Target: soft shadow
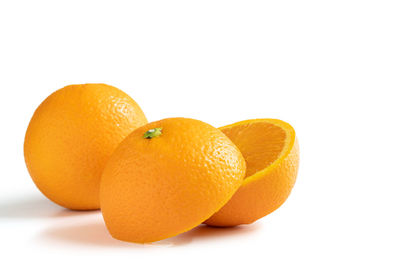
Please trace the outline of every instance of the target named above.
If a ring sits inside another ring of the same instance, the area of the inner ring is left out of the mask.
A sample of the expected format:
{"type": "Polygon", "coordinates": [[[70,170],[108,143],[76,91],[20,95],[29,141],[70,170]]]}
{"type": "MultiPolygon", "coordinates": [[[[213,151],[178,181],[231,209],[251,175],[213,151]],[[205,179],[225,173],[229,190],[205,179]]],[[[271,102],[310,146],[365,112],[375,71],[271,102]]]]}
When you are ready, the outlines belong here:
{"type": "Polygon", "coordinates": [[[112,238],[107,231],[104,223],[99,222],[95,223],[91,222],[89,223],[69,225],[58,227],[51,228],[46,230],[39,235],[39,239],[52,242],[56,242],[69,243],[75,245],[95,246],[106,247],[143,247],[143,245],[139,244],[123,242],[112,238]]]}
{"type": "Polygon", "coordinates": [[[22,218],[27,219],[57,217],[63,217],[80,215],[93,212],[89,211],[74,211],[63,208],[53,203],[49,200],[43,197],[37,196],[27,196],[17,200],[3,200],[0,204],[0,219],[15,219],[22,218]]]}
{"type": "Polygon", "coordinates": [[[185,245],[194,241],[206,241],[215,239],[232,238],[238,238],[242,235],[248,234],[257,230],[259,226],[256,224],[224,228],[217,228],[204,225],[200,225],[192,230],[171,238],[151,243],[142,244],[125,242],[114,239],[108,232],[103,222],[99,221],[97,217],[95,222],[87,222],[85,223],[60,226],[48,229],[43,232],[39,235],[39,239],[52,242],[70,243],[76,245],[82,245],[96,247],[96,246],[107,247],[145,248],[154,247],[171,247],[185,245]]]}
{"type": "Polygon", "coordinates": [[[212,227],[205,225],[200,225],[193,229],[189,231],[174,237],[152,243],[155,245],[159,244],[168,245],[168,244],[177,246],[189,243],[195,241],[202,241],[207,240],[207,241],[215,239],[231,238],[240,237],[241,235],[248,234],[255,231],[259,228],[259,224],[255,223],[250,225],[243,225],[239,226],[222,228],[223,227],[212,227]]]}

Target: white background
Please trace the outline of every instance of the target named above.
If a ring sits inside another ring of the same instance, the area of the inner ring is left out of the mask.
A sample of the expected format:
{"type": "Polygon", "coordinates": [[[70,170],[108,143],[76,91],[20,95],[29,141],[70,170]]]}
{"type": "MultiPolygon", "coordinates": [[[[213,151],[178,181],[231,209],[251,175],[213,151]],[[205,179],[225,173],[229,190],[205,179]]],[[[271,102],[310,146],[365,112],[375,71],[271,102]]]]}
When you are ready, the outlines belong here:
{"type": "Polygon", "coordinates": [[[217,1],[8,1],[0,0],[0,116],[1,120],[0,143],[0,266],[117,266],[353,266],[400,266],[400,237],[400,177],[399,173],[400,127],[400,5],[399,1],[338,0],[334,1],[217,1]],[[26,170],[23,158],[23,139],[27,125],[35,109],[49,94],[66,84],[101,82],[116,86],[128,93],[140,104],[150,121],[173,116],[193,117],[218,126],[249,118],[279,118],[291,123],[297,131],[301,147],[301,163],[297,183],[288,201],[277,211],[252,225],[229,229],[199,227],[183,235],[152,244],[140,245],[121,242],[111,238],[105,229],[99,212],[75,212],[66,210],[51,203],[36,189],[26,170]]]}

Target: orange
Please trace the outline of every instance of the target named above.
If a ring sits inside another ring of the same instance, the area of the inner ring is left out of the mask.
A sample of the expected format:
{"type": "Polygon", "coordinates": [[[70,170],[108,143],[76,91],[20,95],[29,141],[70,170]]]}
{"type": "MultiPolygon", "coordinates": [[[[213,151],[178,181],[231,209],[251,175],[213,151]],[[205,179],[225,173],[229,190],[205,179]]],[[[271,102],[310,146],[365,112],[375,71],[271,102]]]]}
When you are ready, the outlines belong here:
{"type": "Polygon", "coordinates": [[[135,130],[121,143],[112,155],[104,170],[101,181],[100,198],[102,214],[107,227],[110,233],[114,238],[125,241],[142,243],[156,241],[170,237],[189,230],[200,224],[218,210],[227,202],[242,183],[245,173],[245,161],[237,147],[219,130],[201,121],[185,118],[170,118],[150,123],[135,130]]]}
{"type": "Polygon", "coordinates": [[[106,162],[119,143],[136,128],[148,122],[145,116],[136,102],[126,94],[117,88],[103,84],[83,84],[66,86],[47,97],[36,110],[30,122],[25,136],[24,151],[27,168],[34,182],[41,192],[51,200],[60,205],[70,209],[82,210],[99,209],[99,191],[101,174],[106,162]]]}
{"type": "Polygon", "coordinates": [[[241,224],[249,224],[271,213],[283,204],[288,197],[295,183],[298,170],[299,160],[299,149],[297,140],[294,129],[287,123],[280,120],[272,119],[257,119],[243,121],[220,128],[237,146],[240,150],[246,161],[247,167],[246,177],[242,185],[227,204],[204,223],[214,226],[233,226],[241,224]]]}

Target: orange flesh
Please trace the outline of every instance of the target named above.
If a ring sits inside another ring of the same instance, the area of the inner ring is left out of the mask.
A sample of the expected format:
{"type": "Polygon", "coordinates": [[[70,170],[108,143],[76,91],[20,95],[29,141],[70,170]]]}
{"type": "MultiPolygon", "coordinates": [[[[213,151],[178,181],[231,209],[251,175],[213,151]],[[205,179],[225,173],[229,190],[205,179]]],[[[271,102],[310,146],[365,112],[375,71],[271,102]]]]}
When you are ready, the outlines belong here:
{"type": "Polygon", "coordinates": [[[221,129],[233,142],[238,147],[245,159],[247,165],[246,178],[264,169],[278,159],[286,144],[287,133],[282,128],[267,122],[259,122],[257,123],[252,123],[237,125],[221,129]],[[264,140],[270,140],[267,142],[264,140]]]}

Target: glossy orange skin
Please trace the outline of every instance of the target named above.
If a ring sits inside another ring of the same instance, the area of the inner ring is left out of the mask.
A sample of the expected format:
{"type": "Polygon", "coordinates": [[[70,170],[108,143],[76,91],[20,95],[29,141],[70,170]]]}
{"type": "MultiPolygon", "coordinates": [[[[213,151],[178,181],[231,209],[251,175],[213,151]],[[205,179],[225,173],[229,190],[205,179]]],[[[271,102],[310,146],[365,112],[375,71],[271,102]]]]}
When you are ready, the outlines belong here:
{"type": "Polygon", "coordinates": [[[99,195],[100,177],[105,164],[113,151],[122,140],[137,127],[147,123],[146,117],[136,102],[126,94],[117,88],[103,84],[83,84],[66,86],[47,97],[36,110],[31,120],[26,133],[24,147],[25,160],[29,172],[36,185],[43,194],[56,203],[66,208],[78,210],[91,210],[100,208],[99,195]]]}
{"type": "Polygon", "coordinates": [[[144,243],[151,242],[167,238],[189,230],[198,225],[218,210],[227,202],[242,183],[245,172],[245,162],[238,148],[219,130],[203,122],[197,120],[184,118],[170,118],[147,124],[137,129],[124,140],[114,152],[106,166],[102,177],[100,195],[102,212],[107,228],[113,237],[124,241],[144,243]],[[162,135],[150,139],[143,138],[144,133],[153,128],[162,128],[162,135]]]}
{"type": "Polygon", "coordinates": [[[205,221],[205,224],[223,227],[244,224],[249,224],[271,213],[281,206],[287,199],[295,183],[298,171],[299,161],[299,148],[294,129],[288,123],[274,119],[255,119],[240,122],[220,128],[238,147],[242,152],[248,165],[248,173],[242,185],[227,204],[209,219],[205,221]],[[269,127],[275,128],[269,135],[267,132],[269,127]],[[265,145],[266,151],[261,151],[265,145]],[[258,158],[255,154],[259,154],[258,158]]]}

